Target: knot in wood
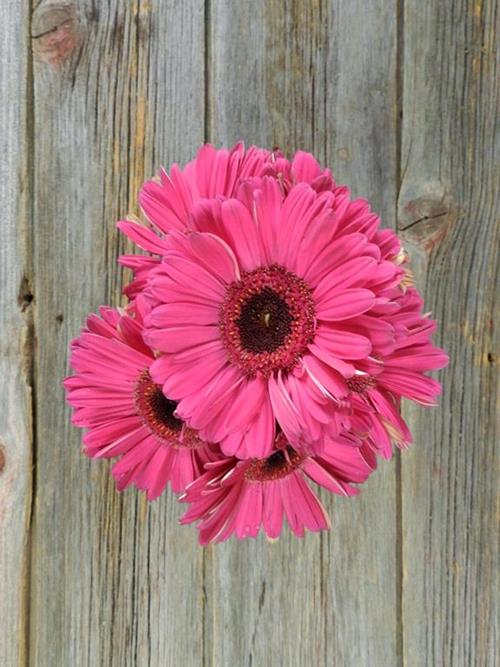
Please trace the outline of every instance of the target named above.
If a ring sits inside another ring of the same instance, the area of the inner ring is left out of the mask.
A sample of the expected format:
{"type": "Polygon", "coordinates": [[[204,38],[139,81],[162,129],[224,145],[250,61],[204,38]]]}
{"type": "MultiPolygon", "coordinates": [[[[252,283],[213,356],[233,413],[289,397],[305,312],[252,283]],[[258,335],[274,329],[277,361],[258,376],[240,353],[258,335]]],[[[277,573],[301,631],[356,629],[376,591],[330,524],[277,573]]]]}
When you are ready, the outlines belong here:
{"type": "Polygon", "coordinates": [[[421,196],[413,197],[400,205],[398,225],[398,231],[404,240],[421,248],[428,253],[443,241],[448,232],[450,227],[457,220],[458,210],[450,194],[442,190],[434,192],[422,192],[421,196]]]}
{"type": "Polygon", "coordinates": [[[32,15],[32,45],[33,51],[38,60],[57,67],[64,63],[74,51],[80,40],[78,13],[75,3],[47,2],[39,4],[32,15]]]}

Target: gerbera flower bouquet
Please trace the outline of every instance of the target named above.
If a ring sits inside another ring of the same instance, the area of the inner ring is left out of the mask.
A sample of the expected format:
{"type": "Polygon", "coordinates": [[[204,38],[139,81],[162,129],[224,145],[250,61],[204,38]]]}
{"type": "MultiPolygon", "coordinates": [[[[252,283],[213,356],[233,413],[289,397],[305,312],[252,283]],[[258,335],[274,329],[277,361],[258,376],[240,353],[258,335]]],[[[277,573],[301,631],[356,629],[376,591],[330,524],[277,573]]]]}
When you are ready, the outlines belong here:
{"type": "Polygon", "coordinates": [[[123,289],[129,303],[124,309],[101,307],[99,315],[90,315],[85,328],[71,346],[72,376],[65,380],[68,402],[73,408],[73,423],[85,429],[84,452],[92,458],[116,458],[112,471],[119,490],[133,484],[153,501],[169,486],[188,507],[180,523],[197,523],[201,544],[257,535],[261,529],[271,539],[279,537],[285,519],[296,536],[329,528],[328,516],[313,489],[320,487],[345,496],[354,495],[376,467],[378,457],[391,458],[394,446],[407,447],[413,438],[399,411],[402,396],[425,405],[434,405],[441,385],[425,373],[446,366],[448,356],[430,341],[436,325],[423,310],[423,302],[415,287],[399,238],[390,230],[380,228],[380,220],[364,199],[352,199],[346,186],[337,186],[328,169],[322,169],[312,155],[299,151],[290,162],[281,153],[238,144],[230,150],[205,145],[183,170],[176,165],[143,186],[138,198],[147,222],[124,220],[117,225],[143,252],[120,257],[120,263],[133,271],[133,280],[123,289]]]}

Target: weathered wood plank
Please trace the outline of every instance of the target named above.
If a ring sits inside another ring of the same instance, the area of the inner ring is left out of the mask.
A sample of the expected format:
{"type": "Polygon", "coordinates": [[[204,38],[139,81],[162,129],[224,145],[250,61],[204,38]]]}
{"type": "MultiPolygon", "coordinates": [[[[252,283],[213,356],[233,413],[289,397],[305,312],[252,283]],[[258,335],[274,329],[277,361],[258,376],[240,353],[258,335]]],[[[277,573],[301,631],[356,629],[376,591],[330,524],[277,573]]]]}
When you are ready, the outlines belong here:
{"type": "Polygon", "coordinates": [[[5,216],[1,247],[0,376],[4,386],[0,433],[0,550],[0,664],[105,665],[397,665],[430,665],[495,665],[498,636],[496,605],[494,497],[495,392],[498,381],[498,336],[493,309],[498,247],[495,112],[498,107],[497,64],[494,47],[499,18],[494,0],[422,3],[406,0],[400,28],[404,84],[401,156],[398,160],[397,2],[330,0],[237,3],[221,0],[104,2],[44,0],[33,16],[34,53],[33,272],[30,263],[28,160],[31,140],[26,7],[10,4],[1,10],[6,36],[0,46],[2,113],[0,198],[5,216]],[[203,138],[205,117],[208,138],[222,145],[240,139],[293,151],[298,147],[312,150],[361,196],[368,197],[387,225],[394,225],[397,183],[402,178],[397,217],[430,308],[444,325],[439,338],[452,354],[441,408],[433,412],[407,408],[417,442],[402,458],[402,506],[399,510],[397,462],[382,465],[357,500],[322,497],[332,516],[333,530],[328,536],[309,535],[302,543],[286,534],[276,545],[259,540],[198,549],[195,531],[175,526],[179,510],[171,494],[150,507],[132,490],[119,497],[108,477],[108,464],[87,463],[79,452],[80,435],[70,426],[60,382],[67,370],[67,345],[89,312],[103,302],[118,302],[124,276],[114,261],[123,244],[115,232],[114,221],[128,211],[135,212],[139,183],[162,163],[187,160],[203,138]],[[36,480],[31,563],[26,560],[31,481],[31,310],[35,327],[36,480]],[[204,55],[205,31],[209,38],[206,83],[204,55]],[[401,610],[401,538],[404,570],[401,610]],[[31,567],[30,600],[25,583],[31,567]],[[26,644],[28,610],[31,642],[26,644]]]}
{"type": "Polygon", "coordinates": [[[499,107],[498,66],[498,2],[404,0],[404,83],[402,141],[402,185],[399,203],[399,225],[408,242],[420,286],[425,289],[427,306],[442,325],[437,339],[449,349],[451,366],[441,376],[445,389],[440,408],[424,415],[421,409],[408,410],[416,440],[414,448],[402,458],[404,588],[403,593],[405,663],[409,665],[492,666],[498,664],[497,550],[495,446],[498,442],[498,407],[495,403],[499,373],[498,305],[494,305],[499,286],[498,277],[499,139],[497,123],[499,107]]]}
{"type": "Polygon", "coordinates": [[[319,0],[308,3],[296,2],[270,2],[234,3],[229,0],[213,0],[208,18],[209,36],[209,92],[208,103],[210,136],[214,141],[230,144],[244,137],[247,141],[271,147],[278,145],[282,150],[290,152],[298,146],[306,146],[320,153],[324,151],[325,135],[324,117],[326,62],[329,37],[326,29],[327,9],[319,0]]]}
{"type": "Polygon", "coordinates": [[[176,526],[180,511],[171,493],[149,507],[134,489],[120,497],[109,477],[107,463],[88,463],[80,453],[80,435],[70,424],[69,410],[65,409],[61,380],[67,371],[67,342],[78,333],[87,313],[102,303],[118,303],[123,277],[114,260],[124,246],[115,229],[115,220],[137,210],[136,197],[140,183],[163,163],[188,159],[203,140],[204,97],[203,66],[204,13],[202,1],[102,2],[83,0],[77,4],[41,3],[33,18],[35,60],[34,139],[35,242],[34,247],[37,346],[36,363],[38,459],[32,555],[31,650],[33,665],[162,665],[199,664],[202,654],[202,559],[195,532],[176,526]],[[50,34],[45,30],[63,20],[63,24],[50,34]]]}
{"type": "MultiPolygon", "coordinates": [[[[339,178],[354,185],[355,194],[370,197],[388,224],[394,225],[396,160],[396,3],[329,2],[269,2],[235,3],[219,0],[211,3],[210,28],[209,137],[218,144],[228,144],[238,139],[269,146],[278,145],[289,152],[300,148],[312,151],[338,169],[339,178]]],[[[332,517],[333,529],[329,536],[309,535],[302,542],[285,533],[277,544],[268,544],[265,539],[215,546],[207,552],[208,613],[213,618],[206,631],[212,665],[397,665],[398,593],[396,490],[396,467],[394,463],[384,465],[357,500],[322,497],[332,517]]]]}
{"type": "MultiPolygon", "coordinates": [[[[349,184],[354,196],[367,198],[387,227],[395,227],[398,124],[397,93],[397,2],[384,0],[367,3],[362,0],[331,1],[329,15],[326,114],[327,163],[331,165],[337,180],[349,184]]],[[[399,524],[398,456],[390,462],[380,461],[378,469],[354,502],[336,502],[333,517],[333,531],[325,537],[323,548],[326,625],[326,665],[354,665],[393,666],[401,663],[399,524]]]]}
{"type": "Polygon", "coordinates": [[[29,520],[31,510],[32,452],[31,375],[31,316],[32,302],[29,257],[29,206],[30,184],[28,174],[29,133],[27,116],[29,93],[28,52],[28,30],[29,8],[26,2],[6,4],[2,9],[3,36],[0,45],[0,204],[2,214],[0,253],[0,395],[2,399],[0,403],[0,616],[1,620],[0,645],[0,664],[16,666],[26,660],[27,633],[26,628],[27,613],[29,520]]]}

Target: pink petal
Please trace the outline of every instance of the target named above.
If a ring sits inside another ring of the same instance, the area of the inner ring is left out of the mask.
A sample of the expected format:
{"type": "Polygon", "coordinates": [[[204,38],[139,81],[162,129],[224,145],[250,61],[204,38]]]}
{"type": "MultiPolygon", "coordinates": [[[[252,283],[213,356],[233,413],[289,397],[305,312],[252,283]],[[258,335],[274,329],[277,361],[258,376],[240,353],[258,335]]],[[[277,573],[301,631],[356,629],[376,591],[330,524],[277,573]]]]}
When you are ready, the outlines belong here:
{"type": "Polygon", "coordinates": [[[289,483],[287,494],[293,503],[293,508],[285,505],[285,509],[287,517],[292,529],[298,536],[302,536],[304,527],[313,532],[328,529],[330,524],[326,511],[318,499],[313,493],[300,473],[296,473],[288,476],[289,483]],[[290,522],[292,513],[294,515],[293,526],[290,522]]]}
{"type": "MultiPolygon", "coordinates": [[[[212,353],[204,359],[202,364],[197,364],[195,372],[188,367],[183,365],[178,367],[171,363],[168,367],[166,363],[163,366],[162,373],[163,378],[161,382],[163,388],[163,392],[168,396],[176,400],[180,400],[193,393],[194,383],[199,387],[203,387],[209,384],[225,366],[227,362],[225,355],[212,353]],[[164,368],[169,368],[168,373],[163,372],[164,368]]],[[[156,367],[151,374],[158,378],[156,367]]]]}
{"type": "Polygon", "coordinates": [[[225,293],[225,287],[215,273],[205,269],[191,261],[181,257],[172,256],[169,253],[167,262],[165,265],[167,274],[180,285],[191,286],[191,289],[200,293],[204,293],[208,298],[217,300],[222,299],[225,293]]]}
{"type": "Polygon", "coordinates": [[[319,282],[314,291],[315,298],[320,302],[323,298],[327,297],[330,292],[334,290],[338,291],[345,288],[364,286],[377,266],[376,260],[370,257],[357,257],[342,264],[328,274],[319,282]]]}
{"type": "Polygon", "coordinates": [[[325,468],[321,466],[319,462],[311,457],[308,457],[302,465],[304,471],[314,482],[333,493],[345,496],[357,495],[357,490],[344,482],[328,472],[325,468]]]}
{"type": "Polygon", "coordinates": [[[326,349],[322,346],[314,344],[308,346],[309,351],[316,357],[324,362],[337,371],[346,378],[352,377],[354,375],[356,368],[351,364],[347,363],[328,353],[326,349]]]}
{"type": "Polygon", "coordinates": [[[265,458],[271,454],[273,450],[275,438],[275,420],[270,401],[268,397],[262,403],[260,411],[255,415],[249,425],[245,425],[245,430],[232,433],[227,437],[221,440],[220,446],[224,454],[235,456],[242,459],[257,458],[265,458]]]}
{"type": "Polygon", "coordinates": [[[284,381],[279,373],[276,378],[272,375],[269,379],[269,394],[273,410],[277,420],[286,435],[291,439],[297,438],[300,434],[301,430],[300,421],[300,415],[290,399],[283,382],[284,381]]]}
{"type": "Polygon", "coordinates": [[[264,263],[270,265],[277,261],[278,250],[277,245],[277,234],[281,213],[282,195],[278,184],[276,180],[268,177],[263,178],[259,189],[254,194],[254,213],[258,230],[260,243],[260,255],[264,263]]]}
{"type": "Polygon", "coordinates": [[[248,537],[255,537],[259,531],[262,519],[262,489],[260,484],[254,483],[247,484],[243,486],[241,502],[235,523],[235,533],[240,540],[248,537]]]}
{"type": "Polygon", "coordinates": [[[264,458],[270,455],[274,444],[276,432],[275,427],[276,423],[270,399],[266,392],[266,398],[262,404],[260,412],[254,419],[246,435],[247,445],[247,455],[258,458],[264,458]]]}
{"type": "Polygon", "coordinates": [[[303,276],[308,284],[315,286],[323,277],[337,266],[343,263],[353,257],[357,257],[362,254],[366,254],[367,240],[364,235],[358,233],[354,233],[349,235],[344,236],[325,246],[323,250],[317,255],[308,267],[303,276]]]}
{"type": "Polygon", "coordinates": [[[370,340],[373,346],[373,352],[385,357],[394,351],[395,343],[395,334],[394,327],[388,322],[379,318],[367,314],[358,316],[354,319],[335,324],[336,330],[343,330],[347,332],[355,332],[361,334],[370,340]]]}
{"type": "Polygon", "coordinates": [[[375,297],[371,291],[364,289],[359,289],[353,288],[334,293],[324,298],[319,302],[316,303],[317,311],[317,316],[319,320],[337,321],[347,319],[362,314],[371,308],[375,301],[375,297]]]}
{"type": "Polygon", "coordinates": [[[194,233],[189,236],[192,248],[198,259],[205,267],[225,283],[229,284],[236,280],[240,280],[240,274],[237,259],[228,244],[218,237],[211,234],[204,234],[194,233]]]}
{"type": "Polygon", "coordinates": [[[304,238],[309,234],[313,234],[318,222],[331,212],[331,202],[333,198],[332,193],[324,192],[318,195],[306,184],[302,183],[292,188],[283,205],[281,216],[281,226],[278,233],[278,249],[280,263],[295,271],[300,253],[297,251],[302,245],[304,238]]]}
{"type": "Polygon", "coordinates": [[[315,339],[315,344],[325,349],[331,355],[340,359],[348,360],[365,358],[372,352],[372,345],[369,339],[365,336],[348,331],[344,331],[325,324],[320,324],[317,329],[315,339]]]}
{"type": "Polygon", "coordinates": [[[225,423],[225,429],[229,433],[241,430],[248,425],[253,418],[262,408],[267,396],[268,388],[266,380],[261,376],[258,376],[244,381],[238,388],[238,394],[235,400],[228,408],[225,423]]]}
{"type": "Polygon", "coordinates": [[[323,395],[328,395],[332,397],[339,398],[345,397],[348,393],[348,389],[343,377],[336,371],[312,355],[308,355],[303,358],[303,364],[306,369],[308,374],[312,381],[319,389],[323,395]]]}
{"type": "Polygon", "coordinates": [[[387,368],[393,367],[401,369],[406,369],[414,371],[422,371],[422,372],[444,368],[448,363],[449,359],[447,354],[442,350],[431,345],[425,345],[419,347],[417,346],[410,348],[397,351],[392,354],[390,359],[386,360],[385,364],[387,368]]]}
{"type": "Polygon", "coordinates": [[[125,454],[112,468],[113,475],[116,477],[120,476],[144,461],[148,461],[160,445],[152,436],[144,441],[140,447],[137,447],[125,454]]]}
{"type": "Polygon", "coordinates": [[[164,352],[175,353],[212,341],[218,341],[220,337],[219,326],[206,326],[186,325],[184,326],[171,327],[163,329],[149,329],[145,334],[145,341],[154,349],[159,350],[164,352]]]}
{"type": "Polygon", "coordinates": [[[441,391],[441,387],[438,381],[432,378],[426,377],[417,372],[406,370],[399,370],[393,368],[384,370],[378,381],[389,390],[398,394],[409,398],[424,405],[434,405],[436,397],[441,391]]]}
{"type": "Polygon", "coordinates": [[[261,265],[260,246],[256,225],[249,211],[241,202],[236,199],[230,199],[222,203],[221,208],[221,213],[222,219],[227,235],[230,240],[229,244],[239,261],[241,268],[245,271],[251,271],[261,265]]]}
{"type": "Polygon", "coordinates": [[[188,212],[191,206],[192,198],[185,186],[179,188],[179,178],[176,186],[163,169],[160,173],[161,183],[150,181],[145,183],[139,194],[139,202],[147,218],[159,229],[166,233],[176,230],[186,231],[188,221],[188,212]]]}
{"type": "Polygon", "coordinates": [[[302,151],[297,151],[292,161],[292,171],[295,176],[296,182],[305,182],[310,184],[316,178],[321,175],[321,169],[318,163],[311,153],[309,153],[302,151]]]}
{"type": "Polygon", "coordinates": [[[158,255],[164,255],[166,251],[166,248],[165,244],[160,237],[146,227],[131,221],[121,221],[117,223],[118,229],[133,241],[142,249],[158,255]]]}
{"type": "Polygon", "coordinates": [[[219,308],[212,302],[207,302],[203,304],[191,305],[183,303],[170,303],[165,305],[161,305],[154,308],[148,318],[148,326],[156,328],[167,328],[182,325],[217,325],[219,317],[219,308]]]}
{"type": "Polygon", "coordinates": [[[266,535],[271,539],[277,539],[281,533],[283,521],[283,506],[279,487],[279,483],[274,482],[270,482],[263,485],[263,524],[266,535]]]}

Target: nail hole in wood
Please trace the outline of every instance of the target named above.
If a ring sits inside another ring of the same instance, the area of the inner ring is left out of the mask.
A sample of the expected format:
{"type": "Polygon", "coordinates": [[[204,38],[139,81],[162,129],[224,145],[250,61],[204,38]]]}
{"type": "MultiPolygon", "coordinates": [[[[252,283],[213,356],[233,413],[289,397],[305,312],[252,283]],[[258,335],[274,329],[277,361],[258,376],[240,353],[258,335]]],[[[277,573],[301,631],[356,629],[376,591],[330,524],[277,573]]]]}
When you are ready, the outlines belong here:
{"type": "Polygon", "coordinates": [[[34,296],[31,290],[29,279],[25,276],[23,276],[20,286],[18,294],[18,303],[21,309],[21,312],[25,312],[32,302],[33,302],[34,296]]]}

